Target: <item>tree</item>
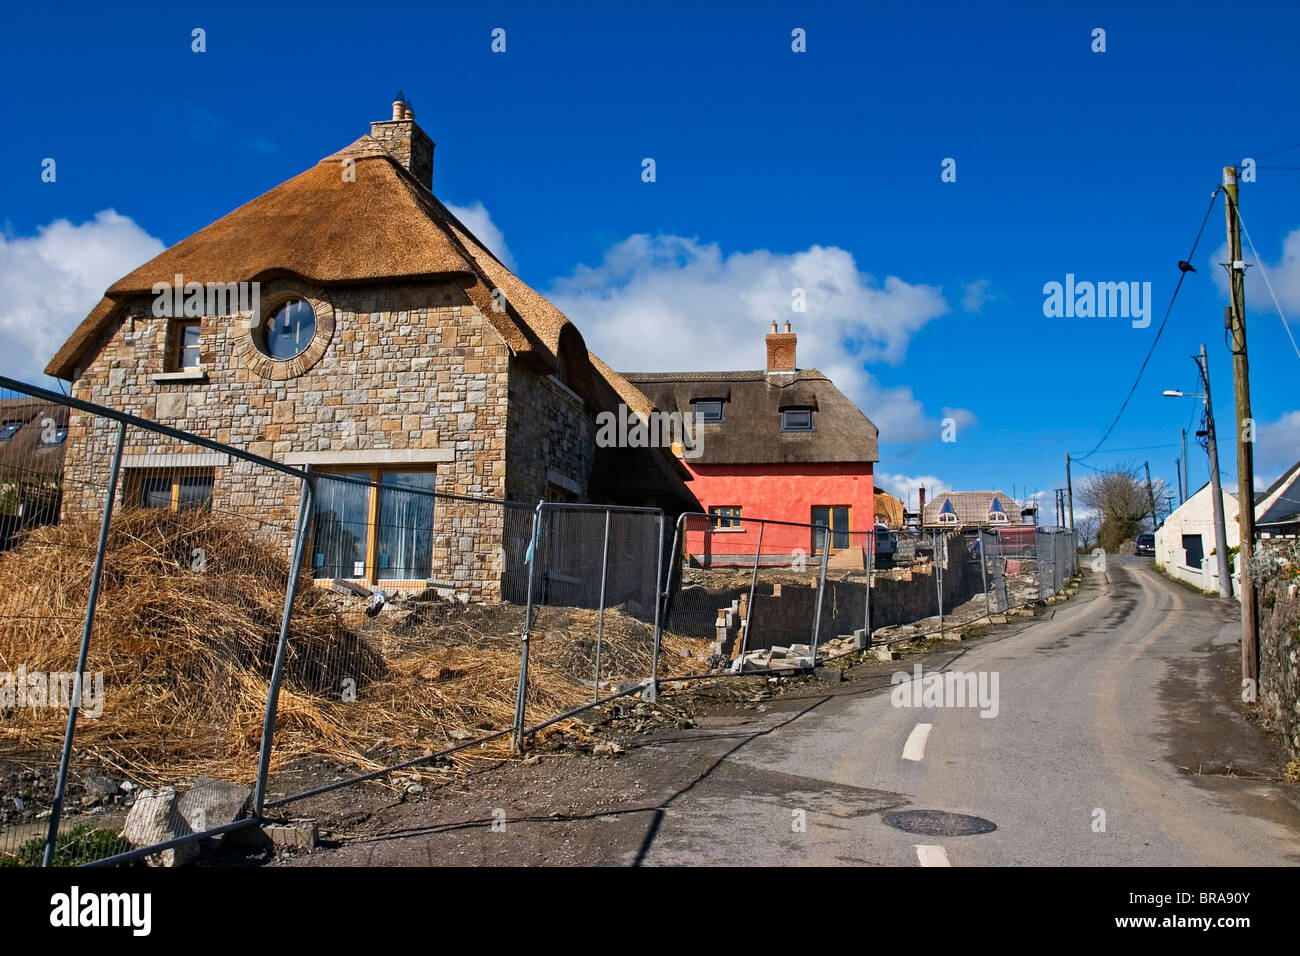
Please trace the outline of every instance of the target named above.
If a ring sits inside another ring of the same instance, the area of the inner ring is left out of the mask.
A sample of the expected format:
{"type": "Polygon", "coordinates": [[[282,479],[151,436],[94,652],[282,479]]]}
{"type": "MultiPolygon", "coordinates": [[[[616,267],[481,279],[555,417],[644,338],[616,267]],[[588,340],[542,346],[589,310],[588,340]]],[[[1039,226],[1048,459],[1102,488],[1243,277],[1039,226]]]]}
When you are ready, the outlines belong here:
{"type": "Polygon", "coordinates": [[[1108,552],[1117,550],[1123,543],[1133,540],[1140,533],[1154,529],[1151,519],[1152,499],[1158,500],[1166,493],[1163,479],[1153,479],[1150,489],[1136,464],[1114,466],[1090,475],[1080,486],[1080,499],[1097,513],[1099,524],[1097,531],[1097,544],[1108,552]]]}
{"type": "Polygon", "coordinates": [[[1095,513],[1087,513],[1078,516],[1075,525],[1075,530],[1078,537],[1080,547],[1085,551],[1090,551],[1096,543],[1100,521],[1095,513]]]}

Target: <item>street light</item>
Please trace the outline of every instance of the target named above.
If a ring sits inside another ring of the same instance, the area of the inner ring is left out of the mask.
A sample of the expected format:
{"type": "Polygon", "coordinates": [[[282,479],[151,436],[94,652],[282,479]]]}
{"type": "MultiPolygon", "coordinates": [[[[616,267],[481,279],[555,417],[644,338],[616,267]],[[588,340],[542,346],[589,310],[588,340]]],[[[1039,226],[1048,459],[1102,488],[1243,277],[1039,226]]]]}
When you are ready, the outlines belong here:
{"type": "Polygon", "coordinates": [[[1204,394],[1190,394],[1177,390],[1165,390],[1163,396],[1168,397],[1185,397],[1202,399],[1205,406],[1207,447],[1211,476],[1219,590],[1220,597],[1229,599],[1232,595],[1232,585],[1226,545],[1226,531],[1214,419],[1210,395],[1210,385],[1205,347],[1202,343],[1199,356],[1192,356],[1197,365],[1202,385],[1205,390],[1204,394]]]}

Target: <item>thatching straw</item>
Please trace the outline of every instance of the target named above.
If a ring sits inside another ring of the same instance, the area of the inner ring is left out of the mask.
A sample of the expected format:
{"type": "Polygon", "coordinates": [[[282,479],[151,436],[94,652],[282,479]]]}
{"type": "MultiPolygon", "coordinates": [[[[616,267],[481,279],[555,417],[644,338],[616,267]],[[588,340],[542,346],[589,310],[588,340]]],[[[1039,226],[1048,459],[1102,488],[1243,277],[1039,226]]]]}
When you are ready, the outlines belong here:
{"type": "MultiPolygon", "coordinates": [[[[113,518],[87,672],[103,671],[105,698],[101,717],[82,716],[76,738],[76,763],[83,772],[117,771],[140,783],[176,782],[202,774],[247,781],[254,770],[288,572],[283,541],[255,532],[235,518],[207,513],[131,510],[113,518]]],[[[304,579],[295,602],[284,685],[280,698],[272,767],[280,770],[307,756],[349,768],[369,770],[509,726],[513,717],[523,612],[519,606],[397,602],[370,620],[352,603],[304,579]]],[[[98,522],[73,518],[56,527],[39,528],[16,550],[0,555],[0,671],[69,672],[75,670],[98,522]]],[[[542,719],[591,699],[596,611],[544,607],[536,613],[530,662],[529,721],[542,719]]],[[[602,680],[639,680],[649,675],[653,628],[614,607],[605,616],[602,680]]],[[[57,753],[67,713],[60,709],[27,707],[0,713],[0,756],[57,753]]],[[[665,636],[661,674],[681,673],[707,652],[707,644],[665,636]]],[[[456,763],[504,755],[504,743],[458,753],[456,763]]]]}

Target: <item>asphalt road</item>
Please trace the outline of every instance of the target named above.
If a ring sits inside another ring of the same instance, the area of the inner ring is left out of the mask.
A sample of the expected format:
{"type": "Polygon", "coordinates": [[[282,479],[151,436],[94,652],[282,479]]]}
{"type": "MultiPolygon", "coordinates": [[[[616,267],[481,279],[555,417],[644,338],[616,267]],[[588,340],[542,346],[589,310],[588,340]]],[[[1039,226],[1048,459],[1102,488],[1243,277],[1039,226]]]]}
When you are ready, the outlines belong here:
{"type": "Polygon", "coordinates": [[[862,666],[849,683],[809,683],[752,710],[700,721],[704,726],[641,736],[616,760],[577,755],[526,765],[514,761],[456,789],[438,790],[427,803],[395,803],[334,844],[288,865],[569,864],[637,865],[764,864],[934,865],[1294,865],[1300,861],[1300,788],[1278,780],[1284,758],[1275,740],[1247,719],[1240,701],[1237,607],[1200,596],[1156,574],[1145,560],[1112,557],[1106,574],[1086,572],[1081,592],[1040,619],[1004,626],[990,636],[922,657],[924,673],[963,673],[997,680],[996,716],[980,717],[980,707],[894,706],[890,671],[913,673],[913,660],[862,666]],[[933,810],[977,818],[987,833],[914,833],[890,824],[891,814],[933,810]]]}
{"type": "Polygon", "coordinates": [[[1276,752],[1232,702],[1239,651],[1235,610],[1181,588],[1156,574],[1145,561],[1111,557],[1106,574],[1092,576],[1082,593],[1047,619],[1004,639],[975,643],[931,667],[997,677],[997,716],[981,717],[979,708],[894,706],[889,689],[837,697],[735,749],[718,769],[670,803],[638,859],[645,864],[847,863],[897,865],[1293,865],[1300,861],[1300,816],[1293,790],[1276,781],[1276,752]],[[997,826],[978,835],[910,834],[885,822],[890,811],[933,810],[969,815],[997,826]]]}

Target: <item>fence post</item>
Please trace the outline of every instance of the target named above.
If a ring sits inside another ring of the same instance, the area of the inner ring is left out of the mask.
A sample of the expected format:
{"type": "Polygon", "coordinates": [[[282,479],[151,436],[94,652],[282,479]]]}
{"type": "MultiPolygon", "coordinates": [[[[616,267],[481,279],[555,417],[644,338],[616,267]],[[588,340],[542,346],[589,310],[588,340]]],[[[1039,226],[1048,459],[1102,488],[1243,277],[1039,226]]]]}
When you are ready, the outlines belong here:
{"type": "MultiPolygon", "coordinates": [[[[607,575],[607,570],[611,512],[606,508],[605,515],[600,587],[597,634],[595,655],[594,702],[600,699],[600,672],[603,632],[603,621],[605,606],[607,575]]],[[[658,578],[656,578],[656,589],[658,585],[658,578]]]]}
{"type": "MultiPolygon", "coordinates": [[[[986,556],[985,531],[981,530],[977,532],[977,539],[979,548],[982,583],[984,592],[986,607],[986,616],[991,617],[988,588],[986,560],[986,556]]],[[[988,533],[990,538],[995,536],[991,533],[988,533]]]]}
{"type": "Polygon", "coordinates": [[[741,627],[741,645],[737,659],[740,661],[740,666],[743,671],[745,654],[747,654],[748,634],[753,613],[756,585],[761,555],[761,549],[766,523],[759,518],[759,533],[746,606],[746,615],[741,627]]]}
{"type": "Polygon", "coordinates": [[[516,706],[513,729],[513,749],[517,752],[521,745],[524,725],[528,670],[529,645],[534,596],[535,569],[540,556],[540,545],[541,533],[540,518],[545,502],[540,500],[535,509],[530,542],[526,554],[526,561],[529,565],[524,628],[522,634],[520,675],[518,679],[516,706]]]}
{"type": "Polygon", "coordinates": [[[822,553],[822,559],[819,572],[818,589],[810,650],[812,666],[816,667],[818,644],[826,578],[831,542],[830,532],[828,528],[822,553]]]}
{"type": "Polygon", "coordinates": [[[870,608],[871,602],[872,571],[874,560],[874,555],[877,545],[875,530],[868,533],[868,540],[870,547],[866,556],[866,580],[864,618],[864,627],[867,647],[871,644],[870,608]]]}
{"type": "Polygon", "coordinates": [[[314,479],[309,465],[304,468],[298,515],[288,579],[286,586],[283,612],[265,711],[253,805],[254,816],[260,820],[263,815],[278,700],[286,657],[292,610],[301,569],[314,501],[314,479]]]}
{"type": "Polygon", "coordinates": [[[937,530],[934,539],[934,556],[935,574],[938,603],[938,612],[941,638],[945,635],[944,618],[944,608],[942,582],[941,542],[946,541],[937,530]]]}
{"type": "Polygon", "coordinates": [[[656,580],[657,584],[662,574],[662,588],[656,596],[655,623],[653,642],[657,658],[658,649],[661,645],[663,627],[668,613],[669,590],[672,586],[673,576],[677,568],[684,531],[686,515],[682,514],[675,523],[670,558],[666,567],[661,556],[660,565],[656,580]]]}
{"type": "MultiPolygon", "coordinates": [[[[657,599],[655,610],[655,620],[650,681],[647,688],[643,690],[641,696],[644,701],[654,702],[657,698],[658,687],[657,676],[662,634],[661,619],[661,603],[657,599]]],[[[664,514],[660,510],[657,521],[657,546],[655,587],[658,592],[660,578],[664,573],[664,514]]],[[[664,582],[664,589],[666,592],[671,575],[664,582]]]]}
{"type": "Polygon", "coordinates": [[[93,566],[74,683],[74,690],[70,704],[57,780],[52,802],[47,840],[44,849],[42,866],[51,867],[65,793],[89,648],[106,551],[109,527],[116,494],[125,439],[126,424],[120,421],[110,468],[109,481],[93,566]]]}

